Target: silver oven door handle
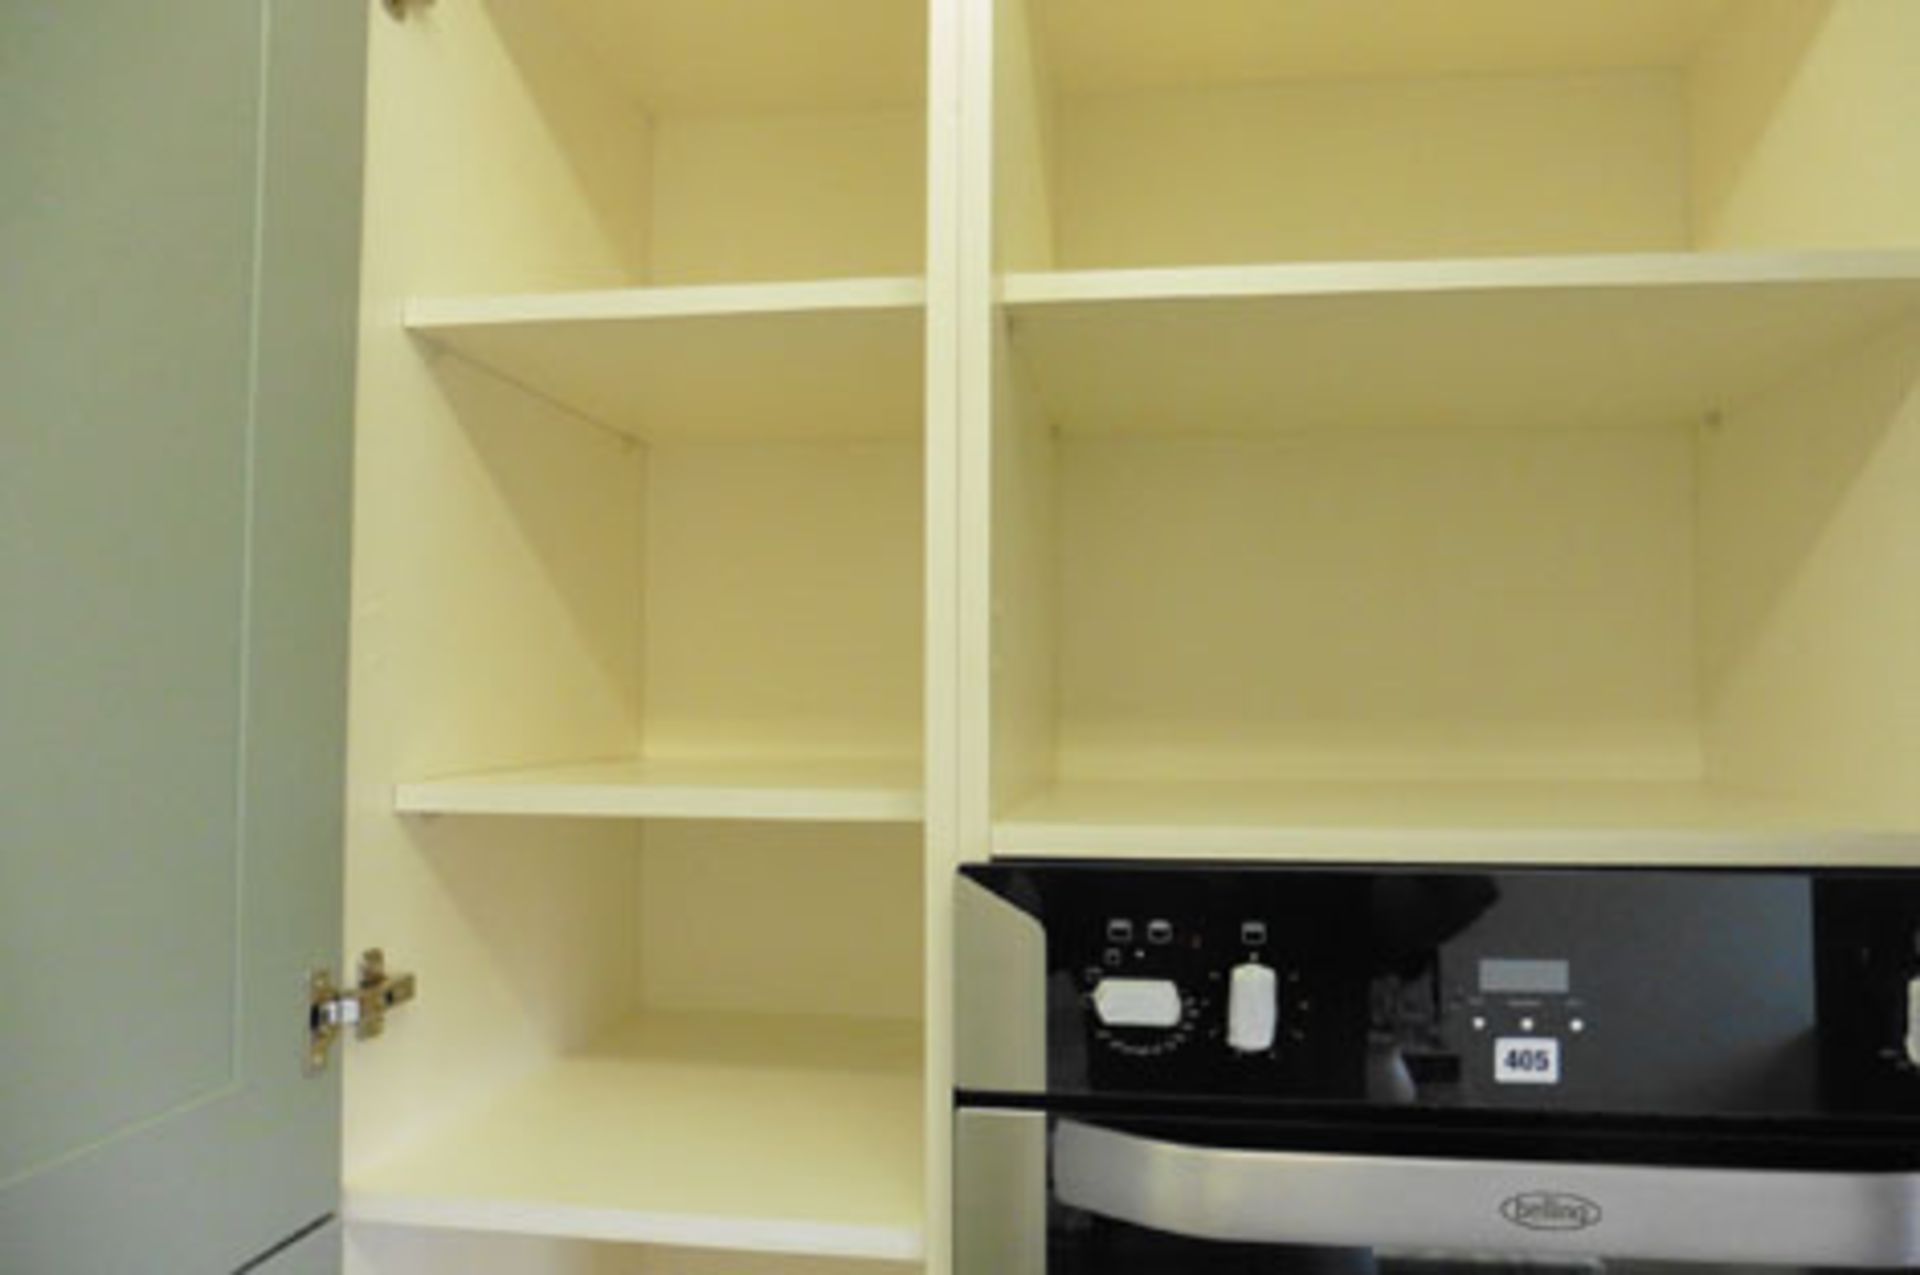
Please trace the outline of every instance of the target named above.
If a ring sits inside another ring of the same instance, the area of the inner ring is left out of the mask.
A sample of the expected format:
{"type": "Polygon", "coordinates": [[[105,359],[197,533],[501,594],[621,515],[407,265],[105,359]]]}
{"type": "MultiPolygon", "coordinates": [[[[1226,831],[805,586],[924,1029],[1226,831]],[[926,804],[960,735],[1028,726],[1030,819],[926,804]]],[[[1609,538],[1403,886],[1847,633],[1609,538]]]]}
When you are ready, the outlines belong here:
{"type": "Polygon", "coordinates": [[[1058,1201],[1110,1219],[1185,1237],[1244,1243],[1372,1247],[1451,1254],[1522,1255],[1899,1269],[1920,1267],[1920,1174],[1776,1171],[1385,1157],[1227,1149],[1156,1140],[1063,1119],[1053,1132],[1051,1173],[1058,1201]]]}

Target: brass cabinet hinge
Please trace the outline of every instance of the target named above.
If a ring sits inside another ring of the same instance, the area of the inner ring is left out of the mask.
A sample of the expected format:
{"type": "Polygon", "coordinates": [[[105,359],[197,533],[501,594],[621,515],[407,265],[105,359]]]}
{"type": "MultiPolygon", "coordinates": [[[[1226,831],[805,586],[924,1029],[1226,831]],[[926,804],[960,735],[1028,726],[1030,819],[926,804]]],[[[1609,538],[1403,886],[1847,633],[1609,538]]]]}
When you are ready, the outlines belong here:
{"type": "Polygon", "coordinates": [[[383,1033],[387,1011],[416,998],[417,980],[412,973],[388,974],[383,949],[375,948],[364,951],[359,965],[357,986],[345,989],[337,986],[330,970],[314,969],[309,978],[307,1071],[314,1075],[327,1069],[332,1046],[343,1030],[351,1027],[357,1040],[369,1040],[383,1033]]]}

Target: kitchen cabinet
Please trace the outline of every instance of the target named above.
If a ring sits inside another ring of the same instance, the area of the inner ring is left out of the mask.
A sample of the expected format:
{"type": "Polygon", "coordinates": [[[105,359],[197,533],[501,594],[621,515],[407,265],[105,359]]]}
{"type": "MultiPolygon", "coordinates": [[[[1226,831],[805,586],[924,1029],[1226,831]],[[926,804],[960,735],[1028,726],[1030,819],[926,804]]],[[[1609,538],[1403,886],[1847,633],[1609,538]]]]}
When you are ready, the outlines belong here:
{"type": "Polygon", "coordinates": [[[1907,777],[1920,740],[1920,615],[1910,604],[1915,549],[1920,171],[1900,125],[1920,103],[1901,64],[1920,44],[1920,12],[1899,4],[1700,3],[1587,6],[1208,3],[1173,16],[1154,4],[1036,0],[997,7],[979,84],[994,96],[967,208],[997,228],[974,271],[994,277],[967,336],[964,446],[977,500],[961,560],[983,605],[962,642],[984,701],[970,727],[989,766],[970,797],[987,822],[971,834],[1003,854],[1448,858],[1909,859],[1917,797],[1907,777]]]}
{"type": "Polygon", "coordinates": [[[403,72],[410,111],[373,158],[369,299],[395,330],[369,332],[363,397],[360,730],[394,724],[361,750],[368,901],[349,895],[354,933],[408,933],[386,874],[424,857],[429,894],[514,892],[517,908],[458,907],[442,997],[473,1000],[472,1032],[503,1013],[527,1039],[462,1044],[459,1082],[494,1105],[415,1138],[411,1076],[461,1034],[427,1026],[354,1060],[348,1141],[394,1148],[348,1174],[350,1215],[424,1224],[945,1261],[946,876],[954,861],[994,854],[1910,861],[1920,808],[1903,778],[1920,749],[1920,610],[1912,604],[1920,485],[1920,167],[1912,163],[1920,14],[1888,3],[1447,4],[986,0],[943,6],[563,5],[572,33],[446,10],[376,33],[375,139],[385,59],[431,58],[453,92],[502,44],[565,160],[455,140],[516,136],[495,99],[422,110],[424,67],[403,72]],[[717,1192],[700,1198],[588,1135],[658,1147],[717,1192]],[[893,1079],[816,1098],[790,1053],[893,1079]],[[796,1154],[759,1160],[728,1123],[662,1119],[712,1101],[796,1154]],[[500,949],[568,975],[558,995],[520,992],[500,949]],[[644,1008],[604,1044],[576,1049],[622,995],[644,1008]],[[650,1038],[711,1065],[665,1077],[650,1038]],[[847,1138],[816,1150],[805,1122],[826,1110],[847,1138]],[[593,122],[639,110],[648,125],[607,141],[593,122]],[[370,670],[387,632],[420,663],[370,670]],[[928,1024],[916,1056],[884,1019],[928,1024]],[[624,1075],[590,1102],[568,1077],[624,1075]],[[615,979],[637,921],[637,982],[615,979]],[[592,227],[526,243],[527,224],[592,227]],[[917,1092],[925,1138],[900,1137],[917,1092]],[[499,186],[545,162],[555,180],[499,186]]]}
{"type": "Polygon", "coordinates": [[[378,946],[421,981],[380,1039],[345,1051],[342,1209],[348,1269],[369,1274],[948,1270],[950,874],[987,855],[1920,863],[1920,140],[1920,7],[1902,0],[1448,0],[440,0],[371,5],[355,468],[345,874],[346,951],[378,946]]]}
{"type": "Polygon", "coordinates": [[[346,1064],[344,1208],[349,1267],[375,1272],[574,1269],[874,1271],[915,1267],[925,1250],[923,978],[927,522],[929,13],[923,3],[439,2],[372,19],[357,489],[347,894],[349,950],[380,944],[420,976],[421,998],[346,1064]]]}
{"type": "Polygon", "coordinates": [[[360,428],[348,947],[383,941],[431,975],[412,1020],[349,1064],[346,1215],[368,1268],[407,1270],[492,1233],[547,1255],[673,1271],[733,1248],[772,1262],[945,1262],[947,873],[955,861],[997,854],[1913,862],[1920,801],[1904,778],[1920,754],[1920,593],[1920,245],[1913,6],[1879,3],[1448,4],[1034,0],[802,5],[570,2],[433,7],[375,27],[360,428]]]}

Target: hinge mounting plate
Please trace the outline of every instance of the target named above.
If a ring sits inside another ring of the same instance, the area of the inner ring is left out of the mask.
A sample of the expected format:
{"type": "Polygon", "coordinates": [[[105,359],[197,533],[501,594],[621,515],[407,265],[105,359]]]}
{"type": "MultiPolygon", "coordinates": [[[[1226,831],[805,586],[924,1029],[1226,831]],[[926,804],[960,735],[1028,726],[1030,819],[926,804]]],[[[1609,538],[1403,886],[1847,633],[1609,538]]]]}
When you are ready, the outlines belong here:
{"type": "Polygon", "coordinates": [[[383,1033],[387,1012],[416,998],[418,981],[412,973],[388,974],[383,949],[373,948],[362,953],[356,986],[341,989],[328,969],[314,969],[309,976],[307,1072],[314,1075],[326,1070],[333,1045],[343,1030],[352,1028],[357,1040],[373,1039],[383,1033]]]}

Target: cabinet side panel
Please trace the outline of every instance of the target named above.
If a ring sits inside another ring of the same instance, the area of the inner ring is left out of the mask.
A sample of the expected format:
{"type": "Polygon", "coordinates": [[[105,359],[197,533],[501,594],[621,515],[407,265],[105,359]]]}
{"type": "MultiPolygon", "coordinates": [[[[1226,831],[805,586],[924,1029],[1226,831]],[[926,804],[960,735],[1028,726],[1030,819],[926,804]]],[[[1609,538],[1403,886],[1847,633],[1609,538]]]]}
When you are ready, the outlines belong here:
{"type": "Polygon", "coordinates": [[[1920,6],[1905,0],[1748,0],[1705,49],[1693,72],[1690,88],[1694,156],[1694,238],[1700,249],[1731,250],[1787,246],[1838,247],[1905,245],[1920,242],[1920,75],[1920,6]]]}
{"type": "Polygon", "coordinates": [[[1678,427],[1627,431],[1328,432],[1269,439],[1063,439],[1060,444],[1060,744],[1062,779],[1688,780],[1697,777],[1693,628],[1691,436],[1678,427]]]}
{"type": "Polygon", "coordinates": [[[442,289],[604,283],[624,267],[608,211],[567,146],[571,131],[613,116],[563,54],[546,46],[527,5],[442,4],[403,24],[375,15],[355,468],[352,659],[348,749],[347,950],[378,946],[420,979],[421,996],[376,1045],[347,1048],[345,1159],[350,1172],[461,1110],[627,1011],[635,988],[631,910],[639,872],[631,827],[394,816],[394,784],[453,772],[622,754],[636,746],[643,452],[407,335],[400,322],[407,299],[442,289]]]}
{"type": "Polygon", "coordinates": [[[980,613],[987,594],[987,502],[983,491],[985,436],[972,427],[988,409],[976,391],[986,366],[975,361],[986,329],[976,321],[990,309],[992,117],[991,9],[961,0],[929,0],[928,82],[929,86],[925,509],[926,525],[926,811],[922,878],[924,1267],[926,1275],[948,1275],[951,1269],[952,931],[953,866],[962,859],[985,854],[987,819],[989,705],[984,653],[989,622],[980,613]]]}
{"type": "MultiPolygon", "coordinates": [[[[1041,57],[1028,0],[999,0],[995,7],[992,113],[995,265],[1005,270],[1040,270],[1054,264],[1052,192],[1053,100],[1045,58],[1041,57]]],[[[986,103],[968,102],[968,108],[985,110],[986,103]]]]}
{"type": "Polygon", "coordinates": [[[1920,323],[1903,330],[1732,413],[1701,440],[1702,645],[1707,755],[1711,777],[1728,784],[1806,796],[1841,805],[1863,823],[1920,829],[1920,654],[1920,378],[1920,323]]]}
{"type": "Polygon", "coordinates": [[[1064,99],[1057,104],[1055,215],[1059,265],[1072,268],[1210,264],[1285,260],[1668,250],[1683,247],[1687,236],[1685,99],[1679,73],[1651,71],[1584,75],[1306,83],[1064,99]]]}
{"type": "Polygon", "coordinates": [[[661,116],[656,119],[650,258],[653,283],[678,284],[920,274],[925,252],[925,123],[919,110],[888,110],[733,116],[661,116]]]}
{"type": "Polygon", "coordinates": [[[367,384],[361,447],[367,494],[360,510],[363,567],[359,592],[374,685],[391,689],[401,727],[387,737],[399,778],[418,779],[462,772],[627,755],[634,747],[641,607],[640,580],[644,454],[637,446],[565,415],[457,359],[420,358],[402,335],[374,330],[367,340],[370,367],[381,379],[367,384]]]}
{"type": "Polygon", "coordinates": [[[1004,324],[996,324],[993,395],[992,574],[992,799],[995,810],[1007,808],[1053,779],[1055,744],[1055,600],[1057,591],[1056,492],[1053,431],[1023,366],[1008,346],[1004,324]]]}
{"type": "Polygon", "coordinates": [[[368,150],[368,248],[381,278],[414,295],[615,286],[643,279],[647,173],[647,119],[611,90],[538,5],[524,0],[438,5],[402,22],[373,22],[368,150]]]}
{"type": "MultiPolygon", "coordinates": [[[[1052,431],[1025,369],[1011,351],[1004,317],[995,306],[990,315],[991,345],[980,402],[990,416],[991,482],[986,492],[990,584],[988,674],[990,689],[990,801],[995,810],[1019,799],[1052,778],[1054,743],[1054,495],[1052,431]]],[[[1036,270],[1052,267],[1055,256],[1052,199],[1053,97],[1031,0],[999,0],[993,7],[992,76],[992,264],[995,270],[1036,270]]]]}
{"type": "Polygon", "coordinates": [[[395,783],[452,772],[631,752],[639,580],[639,452],[457,365],[435,378],[394,330],[367,331],[356,512],[354,647],[348,758],[347,949],[379,946],[421,978],[421,999],[393,1022],[377,1047],[349,1050],[345,1137],[349,1172],[595,1032],[630,1006],[634,983],[631,903],[639,874],[631,824],[467,819],[403,819],[392,813],[395,783]]]}

